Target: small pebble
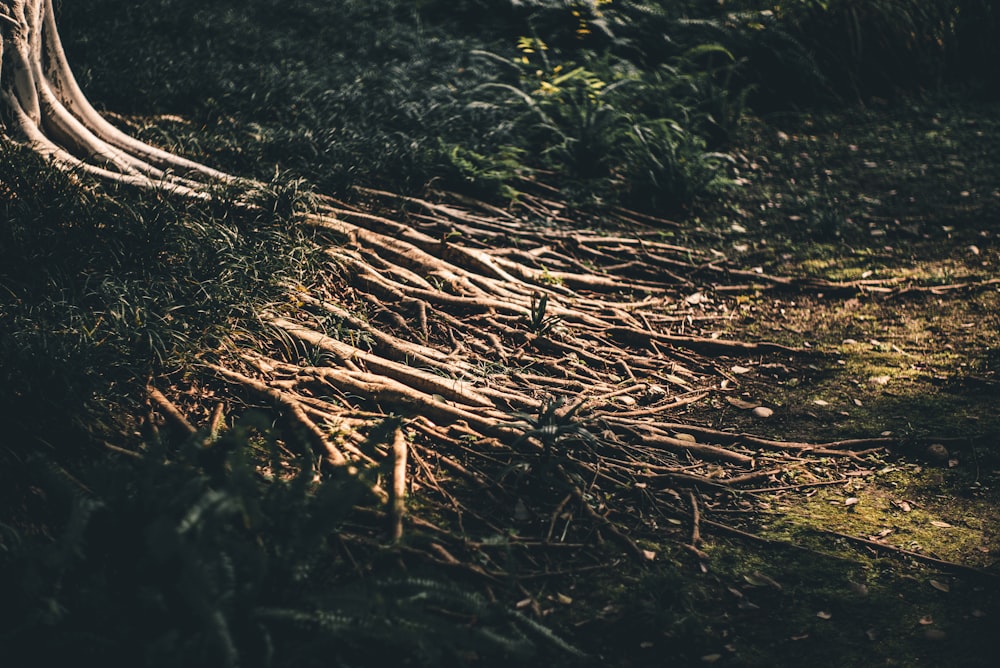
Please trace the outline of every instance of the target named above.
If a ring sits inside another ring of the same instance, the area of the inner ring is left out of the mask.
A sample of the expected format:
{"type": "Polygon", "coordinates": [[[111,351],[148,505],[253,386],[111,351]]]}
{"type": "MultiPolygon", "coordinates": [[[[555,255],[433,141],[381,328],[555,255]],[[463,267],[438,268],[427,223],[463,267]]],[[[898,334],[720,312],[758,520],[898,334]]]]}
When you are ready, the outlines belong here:
{"type": "Polygon", "coordinates": [[[767,407],[760,406],[753,409],[752,413],[755,417],[765,419],[771,417],[773,414],[773,410],[767,407]]]}

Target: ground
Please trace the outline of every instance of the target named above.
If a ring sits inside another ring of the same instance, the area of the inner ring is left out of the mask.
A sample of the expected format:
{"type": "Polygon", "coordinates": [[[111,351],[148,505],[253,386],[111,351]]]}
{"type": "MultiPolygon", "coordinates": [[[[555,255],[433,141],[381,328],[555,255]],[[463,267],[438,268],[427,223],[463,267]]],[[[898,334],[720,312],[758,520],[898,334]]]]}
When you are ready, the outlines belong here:
{"type": "Polygon", "coordinates": [[[995,105],[944,107],[940,102],[902,108],[865,110],[836,115],[780,117],[750,124],[743,139],[746,182],[732,199],[708,204],[692,237],[766,274],[805,275],[831,280],[898,279],[892,291],[858,289],[853,291],[749,289],[738,294],[710,295],[699,307],[721,316],[714,329],[726,338],[771,340],[816,351],[814,359],[743,364],[737,406],[719,397],[689,407],[684,419],[708,426],[807,441],[895,434],[949,438],[947,450],[903,449],[868,456],[845,484],[810,487],[831,475],[820,462],[802,475],[803,488],[743,498],[744,511],[727,510],[715,518],[746,529],[764,540],[750,541],[707,530],[708,571],[680,554],[680,575],[672,566],[634,574],[632,579],[597,578],[606,587],[620,591],[597,615],[565,613],[607,643],[608,656],[623,650],[622,665],[654,665],[681,650],[681,665],[855,665],[956,666],[992,664],[991,638],[1000,610],[996,582],[1000,527],[996,512],[1000,471],[997,440],[997,344],[996,223],[1000,203],[995,158],[995,105]],[[861,538],[980,569],[993,575],[953,572],[846,538],[861,538]],[[966,283],[986,284],[967,289],[906,291],[908,287],[966,283]],[[746,408],[761,404],[775,409],[770,419],[754,418],[746,408]]]}
{"type": "MultiPolygon", "coordinates": [[[[545,456],[492,446],[477,433],[429,429],[412,442],[408,515],[403,544],[387,545],[380,511],[369,508],[339,537],[342,560],[363,576],[405,570],[455,578],[552,626],[559,634],[608,665],[955,665],[989,665],[998,615],[1000,425],[997,421],[997,215],[999,211],[996,104],[968,101],[941,97],[828,113],[798,113],[748,119],[733,138],[732,188],[643,229],[643,235],[693,251],[671,334],[753,343],[770,341],[785,347],[733,357],[723,350],[692,361],[728,381],[671,413],[671,435],[683,443],[739,433],[803,444],[859,439],[856,455],[760,445],[761,459],[783,470],[760,487],[729,488],[733,468],[679,457],[650,460],[621,487],[571,477],[560,467],[578,455],[546,443],[545,456]],[[695,481],[651,493],[659,471],[675,477],[686,462],[695,481]]],[[[217,150],[237,168],[272,150],[306,160],[265,127],[222,118],[207,104],[199,121],[230,129],[235,139],[174,115],[116,117],[151,141],[190,146],[204,160],[217,150]]],[[[205,371],[207,356],[155,382],[170,396],[153,402],[153,413],[177,405],[197,425],[207,425],[220,398],[231,415],[270,403],[205,371]]],[[[122,198],[138,211],[165,219],[164,237],[188,215],[206,237],[263,223],[213,216],[122,198]]],[[[151,438],[154,425],[166,432],[184,420],[129,422],[130,415],[117,415],[128,427],[123,446],[151,438]]],[[[195,250],[171,248],[148,264],[183,266],[195,250]]],[[[522,315],[507,326],[529,346],[546,344],[544,337],[525,335],[522,315]]],[[[12,207],[28,198],[24,190],[0,183],[0,193],[12,207]]],[[[129,332],[144,324],[139,310],[114,315],[129,332]]],[[[401,206],[389,195],[377,207],[421,213],[419,204],[401,206]]],[[[102,233],[125,219],[110,216],[93,224],[102,233]]],[[[17,526],[43,535],[49,528],[41,521],[17,526]]],[[[545,306],[530,327],[545,334],[545,306]]],[[[382,443],[372,435],[359,444],[377,452],[382,443]]],[[[222,251],[238,256],[246,250],[234,241],[222,251]]],[[[431,188],[426,198],[454,201],[431,188]]],[[[260,459],[257,475],[274,474],[260,459]]],[[[291,363],[302,350],[289,343],[291,363]]],[[[384,486],[388,472],[372,476],[384,486]]],[[[211,268],[216,257],[197,259],[211,268]]]]}

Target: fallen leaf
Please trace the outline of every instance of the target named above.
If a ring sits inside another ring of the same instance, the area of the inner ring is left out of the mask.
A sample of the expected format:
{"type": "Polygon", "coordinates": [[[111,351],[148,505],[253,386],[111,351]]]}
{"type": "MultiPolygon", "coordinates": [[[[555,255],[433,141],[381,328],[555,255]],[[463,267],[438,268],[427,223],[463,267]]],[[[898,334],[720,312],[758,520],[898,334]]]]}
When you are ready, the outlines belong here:
{"type": "Polygon", "coordinates": [[[933,618],[929,615],[921,617],[918,623],[921,625],[930,625],[934,624],[933,618]]]}
{"type": "Polygon", "coordinates": [[[751,575],[744,575],[744,580],[748,583],[754,586],[770,586],[777,590],[782,590],[782,585],[770,577],[758,571],[754,571],[751,575]]]}
{"type": "Polygon", "coordinates": [[[644,558],[648,561],[654,561],[658,554],[654,551],[644,549],[642,552],[644,558]]]}
{"type": "Polygon", "coordinates": [[[938,590],[946,593],[950,592],[950,586],[947,584],[936,580],[930,579],[929,583],[932,587],[938,590]]]}
{"type": "Polygon", "coordinates": [[[931,520],[930,523],[932,525],[939,528],[951,528],[954,526],[946,522],[935,520],[931,520]]]}
{"type": "Polygon", "coordinates": [[[749,402],[738,398],[732,397],[726,397],[727,402],[734,407],[739,408],[744,410],[748,410],[753,409],[759,406],[759,404],[754,402],[749,402]]]}
{"type": "Polygon", "coordinates": [[[723,655],[716,653],[708,654],[701,657],[701,661],[705,663],[714,663],[721,659],[723,655]]]}
{"type": "Polygon", "coordinates": [[[672,383],[686,389],[691,389],[690,384],[680,377],[673,374],[667,374],[664,378],[671,383],[672,383]]]}
{"type": "Polygon", "coordinates": [[[753,409],[752,414],[756,417],[764,419],[771,417],[773,414],[773,410],[767,407],[761,406],[753,409]]]}
{"type": "Polygon", "coordinates": [[[820,399],[816,399],[812,402],[816,405],[824,407],[831,405],[827,401],[820,399]]]}
{"type": "Polygon", "coordinates": [[[731,369],[732,373],[737,374],[745,374],[751,371],[752,369],[742,366],[738,365],[734,365],[731,369]]]}
{"type": "Polygon", "coordinates": [[[570,597],[560,593],[557,593],[556,596],[558,602],[564,605],[569,605],[573,603],[573,599],[570,597]]]}
{"type": "Polygon", "coordinates": [[[700,292],[696,292],[686,297],[684,301],[688,304],[693,305],[698,305],[709,301],[709,298],[700,292]]]}
{"type": "Polygon", "coordinates": [[[824,611],[820,611],[816,613],[817,617],[824,620],[828,620],[832,618],[832,614],[824,611]]]}
{"type": "Polygon", "coordinates": [[[859,499],[856,497],[850,497],[845,500],[844,505],[847,506],[851,506],[855,505],[859,503],[859,499]]]}
{"type": "Polygon", "coordinates": [[[687,433],[678,433],[674,435],[675,439],[688,442],[695,443],[697,442],[697,438],[692,435],[687,433]]]}
{"type": "Polygon", "coordinates": [[[867,596],[869,592],[868,587],[864,583],[860,583],[849,581],[849,586],[852,592],[861,596],[867,596]]]}

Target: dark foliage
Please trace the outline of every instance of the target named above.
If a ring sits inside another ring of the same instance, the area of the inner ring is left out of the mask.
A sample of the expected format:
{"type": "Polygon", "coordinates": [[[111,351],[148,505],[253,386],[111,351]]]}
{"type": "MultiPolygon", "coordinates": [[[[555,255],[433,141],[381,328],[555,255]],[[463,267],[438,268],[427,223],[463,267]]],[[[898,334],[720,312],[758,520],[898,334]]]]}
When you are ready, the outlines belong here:
{"type": "Polygon", "coordinates": [[[335,537],[355,506],[369,498],[369,482],[345,472],[315,484],[312,462],[306,457],[293,468],[282,465],[266,416],[249,414],[221,439],[205,445],[208,434],[200,434],[175,452],[158,443],[143,448],[138,458],[119,456],[102,459],[70,476],[59,467],[38,458],[26,469],[36,490],[50,505],[50,523],[39,532],[0,524],[0,642],[7,666],[52,666],[78,662],[106,666],[266,666],[503,665],[509,661],[580,655],[539,624],[450,583],[400,574],[344,579],[335,537]],[[267,481],[258,473],[259,459],[270,456],[274,469],[267,481]]]}

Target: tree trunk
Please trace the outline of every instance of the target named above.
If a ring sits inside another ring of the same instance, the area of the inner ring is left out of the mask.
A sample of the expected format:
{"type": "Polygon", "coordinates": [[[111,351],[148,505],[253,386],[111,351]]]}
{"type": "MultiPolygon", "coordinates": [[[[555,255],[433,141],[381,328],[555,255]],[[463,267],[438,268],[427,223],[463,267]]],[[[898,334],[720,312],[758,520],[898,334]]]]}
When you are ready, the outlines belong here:
{"type": "Polygon", "coordinates": [[[199,182],[205,179],[232,180],[227,175],[135,140],[117,129],[96,112],[81,91],[68,65],[57,30],[51,0],[8,0],[0,5],[0,92],[3,101],[4,121],[11,132],[63,168],[80,170],[117,181],[152,188],[162,188],[197,197],[199,182]]]}

